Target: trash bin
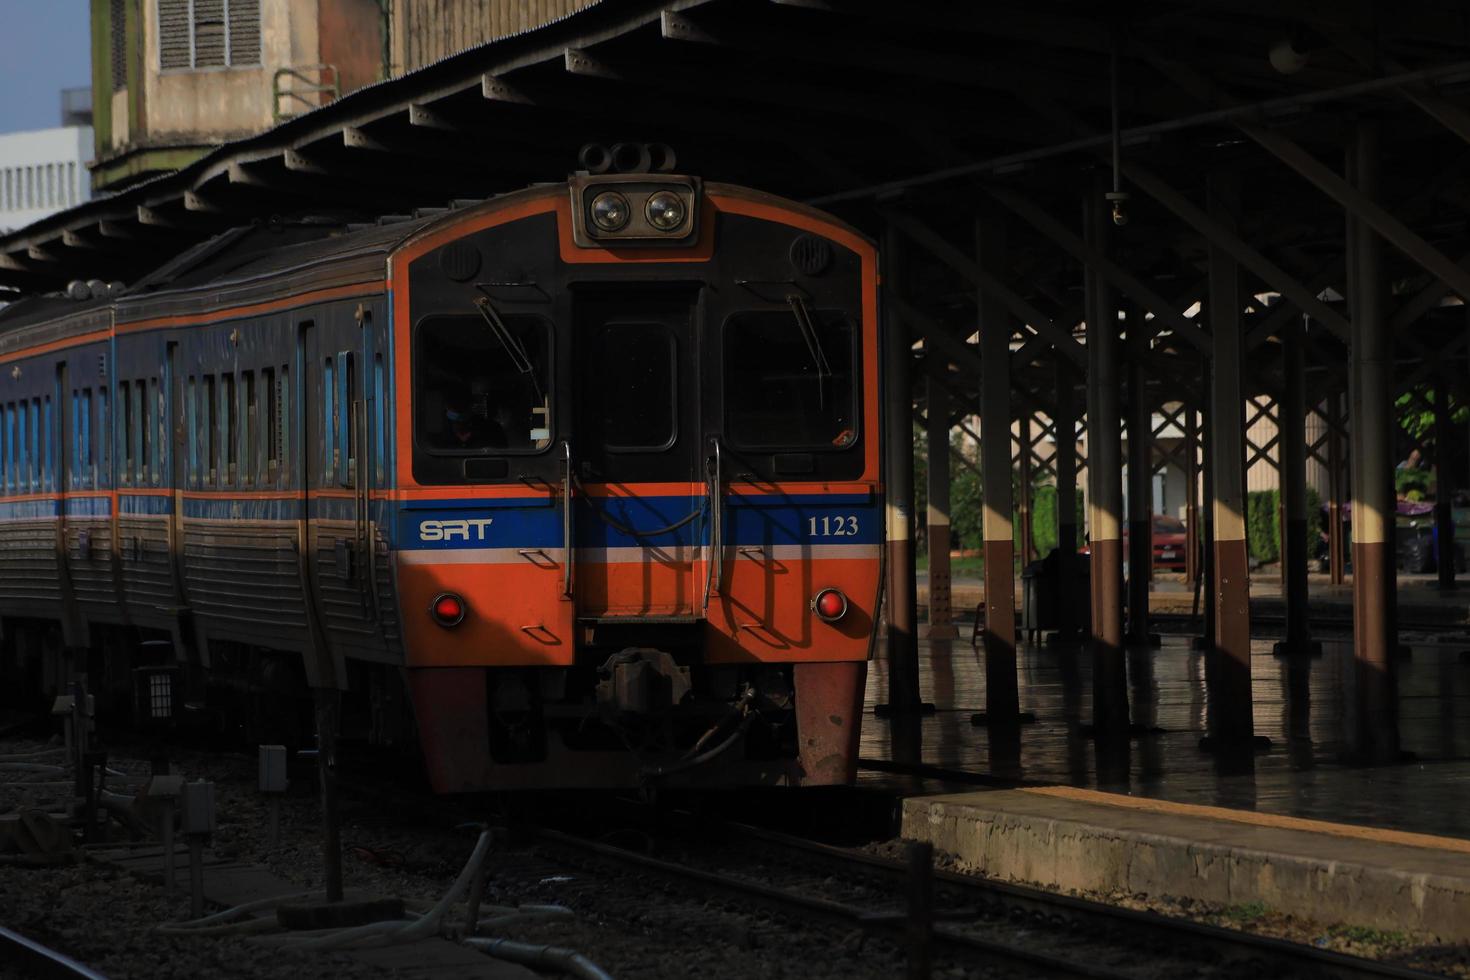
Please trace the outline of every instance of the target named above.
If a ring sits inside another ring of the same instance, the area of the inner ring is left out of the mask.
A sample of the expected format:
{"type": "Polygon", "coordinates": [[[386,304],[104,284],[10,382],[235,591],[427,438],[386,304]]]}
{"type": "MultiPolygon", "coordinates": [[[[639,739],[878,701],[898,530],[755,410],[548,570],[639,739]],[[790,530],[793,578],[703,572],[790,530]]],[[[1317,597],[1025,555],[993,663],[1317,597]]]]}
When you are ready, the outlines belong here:
{"type": "Polygon", "coordinates": [[[1045,558],[1028,564],[1022,571],[1022,628],[1031,642],[1038,641],[1042,632],[1050,630],[1069,632],[1090,629],[1090,556],[1080,554],[1071,556],[1065,563],[1057,549],[1053,549],[1045,558]]]}

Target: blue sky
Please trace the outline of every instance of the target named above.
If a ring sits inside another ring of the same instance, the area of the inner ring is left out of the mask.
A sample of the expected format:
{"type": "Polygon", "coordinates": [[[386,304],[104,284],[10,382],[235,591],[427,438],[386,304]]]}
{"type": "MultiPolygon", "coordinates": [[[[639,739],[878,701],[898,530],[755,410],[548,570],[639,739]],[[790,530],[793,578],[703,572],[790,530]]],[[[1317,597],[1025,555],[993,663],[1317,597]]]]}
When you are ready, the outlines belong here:
{"type": "Polygon", "coordinates": [[[48,128],[60,125],[60,89],[90,86],[90,25],[88,0],[0,0],[0,60],[0,132],[48,128]]]}

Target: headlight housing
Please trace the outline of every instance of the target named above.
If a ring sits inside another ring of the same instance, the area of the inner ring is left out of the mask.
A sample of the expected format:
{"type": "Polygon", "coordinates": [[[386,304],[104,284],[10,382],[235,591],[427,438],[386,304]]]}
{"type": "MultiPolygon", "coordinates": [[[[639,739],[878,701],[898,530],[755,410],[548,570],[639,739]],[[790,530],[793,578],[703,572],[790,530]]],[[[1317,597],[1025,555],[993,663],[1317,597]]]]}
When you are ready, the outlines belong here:
{"type": "Polygon", "coordinates": [[[645,215],[650,225],[661,232],[672,232],[682,226],[687,216],[687,208],[680,196],[670,191],[657,191],[649,197],[645,209],[645,215]]]}
{"type": "Polygon", "coordinates": [[[593,200],[591,206],[591,216],[594,223],[599,229],[608,232],[617,232],[627,225],[631,217],[631,210],[627,198],[622,194],[615,191],[606,191],[597,195],[593,200]]]}

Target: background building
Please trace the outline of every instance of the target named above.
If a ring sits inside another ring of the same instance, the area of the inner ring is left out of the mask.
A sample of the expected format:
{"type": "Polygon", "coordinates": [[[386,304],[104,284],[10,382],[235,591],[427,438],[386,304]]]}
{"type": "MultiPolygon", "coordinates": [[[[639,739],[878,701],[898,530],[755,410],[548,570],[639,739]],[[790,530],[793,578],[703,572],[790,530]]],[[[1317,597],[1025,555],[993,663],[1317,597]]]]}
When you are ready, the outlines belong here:
{"type": "Polygon", "coordinates": [[[0,232],[21,228],[48,215],[91,199],[91,183],[86,166],[92,154],[93,133],[90,123],[90,103],[86,89],[71,89],[61,92],[61,126],[47,129],[0,134],[0,232]]]}
{"type": "Polygon", "coordinates": [[[186,167],[216,145],[264,131],[285,118],[301,114],[376,81],[412,71],[462,50],[559,20],[590,4],[593,0],[530,0],[513,4],[497,0],[187,0],[91,0],[93,99],[96,108],[93,186],[99,190],[118,190],[154,175],[186,167]]]}

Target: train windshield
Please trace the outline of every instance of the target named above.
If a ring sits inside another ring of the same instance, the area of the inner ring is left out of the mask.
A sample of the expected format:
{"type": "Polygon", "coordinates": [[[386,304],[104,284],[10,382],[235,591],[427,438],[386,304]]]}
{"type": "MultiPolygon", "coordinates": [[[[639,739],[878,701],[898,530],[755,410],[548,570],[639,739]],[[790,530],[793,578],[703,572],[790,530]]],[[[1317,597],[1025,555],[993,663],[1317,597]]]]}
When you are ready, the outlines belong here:
{"type": "Polygon", "coordinates": [[[551,343],[549,322],[539,317],[523,315],[497,316],[498,326],[493,328],[483,317],[474,314],[428,317],[416,327],[414,355],[414,407],[417,444],[432,453],[534,453],[547,447],[551,442],[550,392],[551,343]]]}
{"type": "Polygon", "coordinates": [[[724,333],[724,376],[725,432],[732,445],[755,449],[845,449],[857,442],[857,410],[854,381],[856,362],[853,327],[841,313],[810,310],[802,303],[793,305],[793,310],[738,313],[727,321],[724,333]]]}

